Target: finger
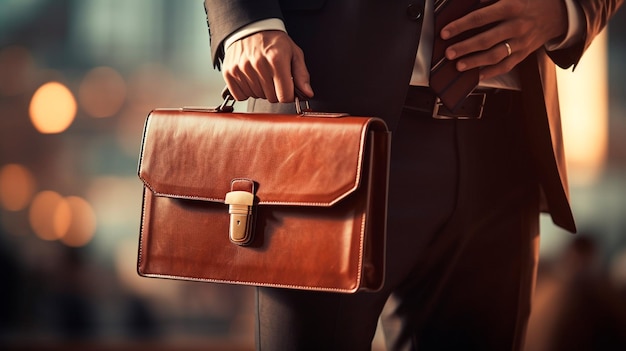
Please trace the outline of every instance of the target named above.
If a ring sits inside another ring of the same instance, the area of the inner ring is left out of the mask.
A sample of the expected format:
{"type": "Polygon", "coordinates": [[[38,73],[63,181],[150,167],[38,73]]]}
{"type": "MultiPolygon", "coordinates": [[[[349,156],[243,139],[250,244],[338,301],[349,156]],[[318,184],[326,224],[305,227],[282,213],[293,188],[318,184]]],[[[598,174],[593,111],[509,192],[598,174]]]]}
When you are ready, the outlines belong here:
{"type": "Polygon", "coordinates": [[[487,50],[504,41],[518,36],[518,30],[513,22],[504,22],[492,28],[477,34],[467,39],[451,45],[447,48],[445,53],[447,59],[452,60],[470,54],[482,51],[487,50]]]}
{"type": "Polygon", "coordinates": [[[254,84],[256,90],[259,94],[259,97],[264,98],[273,103],[278,102],[277,94],[275,89],[274,80],[274,71],[270,63],[264,58],[255,61],[254,68],[252,75],[248,77],[248,81],[250,84],[254,84]]]}
{"type": "Polygon", "coordinates": [[[267,68],[269,65],[262,60],[254,59],[256,60],[241,60],[245,62],[239,66],[229,68],[225,71],[224,78],[228,85],[233,85],[233,96],[238,100],[244,100],[248,98],[263,98],[267,99],[271,102],[277,102],[276,95],[273,84],[273,74],[271,70],[267,68]]]}
{"type": "MultiPolygon", "coordinates": [[[[266,98],[266,92],[264,88],[264,77],[271,77],[272,73],[267,71],[264,58],[258,55],[253,51],[245,50],[241,42],[236,42],[230,47],[224,62],[224,69],[228,75],[232,76],[233,80],[238,82],[240,89],[250,97],[257,98],[266,98]],[[235,50],[229,51],[232,48],[238,48],[235,50]]],[[[269,94],[270,98],[274,94],[269,94]]]]}
{"type": "Polygon", "coordinates": [[[241,101],[251,98],[263,98],[264,94],[262,88],[259,86],[254,86],[258,80],[257,76],[254,70],[248,69],[245,71],[238,66],[234,67],[230,67],[224,71],[224,78],[231,91],[231,93],[236,100],[241,101]]]}
{"type": "Polygon", "coordinates": [[[236,79],[236,75],[232,73],[232,68],[228,67],[226,59],[223,64],[222,70],[222,74],[224,81],[225,81],[231,96],[236,100],[240,101],[245,100],[245,94],[239,86],[238,80],[236,79]]]}
{"type": "Polygon", "coordinates": [[[282,74],[280,78],[276,76],[273,83],[274,84],[276,93],[277,102],[285,103],[294,101],[294,85],[293,80],[289,74],[289,79],[285,79],[283,75],[282,74]]]}
{"type": "Polygon", "coordinates": [[[279,73],[274,77],[273,82],[275,89],[277,101],[283,103],[290,102],[294,102],[294,83],[290,72],[289,67],[284,67],[287,69],[281,69],[279,73]]]}
{"type": "Polygon", "coordinates": [[[272,78],[272,82],[278,102],[290,102],[294,101],[294,84],[291,71],[291,57],[282,56],[273,61],[273,66],[274,74],[272,78]]]}
{"type": "Polygon", "coordinates": [[[277,102],[276,94],[274,90],[273,81],[273,72],[265,57],[255,50],[256,43],[245,45],[243,43],[258,38],[248,37],[234,43],[227,50],[224,61],[223,66],[224,77],[231,92],[237,100],[244,100],[248,98],[265,98],[272,102],[277,102]]]}
{"type": "Polygon", "coordinates": [[[227,50],[222,67],[222,74],[232,97],[238,101],[242,101],[247,99],[255,94],[245,81],[246,78],[244,73],[238,63],[242,61],[241,56],[238,51],[233,48],[240,44],[239,43],[235,43],[227,50]]]}
{"type": "Polygon", "coordinates": [[[274,103],[279,102],[279,100],[276,92],[274,82],[273,84],[273,79],[269,79],[271,80],[269,82],[265,81],[264,82],[262,86],[263,92],[263,96],[261,96],[269,101],[269,102],[274,103]]]}
{"type": "Polygon", "coordinates": [[[294,79],[293,74],[294,66],[294,61],[296,62],[299,60],[294,60],[294,57],[300,55],[300,49],[293,43],[291,43],[291,55],[287,56],[281,55],[273,62],[275,75],[274,76],[273,82],[276,92],[276,96],[280,102],[294,102],[294,79]]]}
{"type": "Polygon", "coordinates": [[[457,62],[456,66],[458,71],[464,71],[478,67],[484,67],[494,65],[499,63],[512,55],[512,50],[510,44],[506,41],[499,43],[487,50],[464,57],[457,62]]]}
{"type": "Polygon", "coordinates": [[[241,74],[237,76],[240,81],[239,85],[242,86],[244,91],[247,91],[250,97],[257,98],[266,98],[266,93],[261,83],[260,75],[257,69],[250,67],[253,65],[248,64],[245,70],[241,74]]]}
{"type": "Polygon", "coordinates": [[[507,57],[511,56],[513,52],[510,43],[507,41],[505,41],[502,43],[506,51],[506,57],[507,57]]]}
{"type": "Polygon", "coordinates": [[[502,61],[495,65],[488,66],[480,69],[480,80],[492,78],[509,72],[521,61],[518,56],[511,56],[502,61]]]}
{"type": "Polygon", "coordinates": [[[238,78],[238,76],[228,75],[224,75],[224,79],[231,94],[233,98],[238,101],[243,101],[255,95],[252,90],[248,85],[246,81],[238,78]]]}
{"type": "Polygon", "coordinates": [[[240,101],[246,100],[248,97],[239,87],[239,85],[234,80],[224,77],[230,94],[235,100],[240,101]]]}
{"type": "Polygon", "coordinates": [[[485,25],[501,21],[506,17],[501,9],[500,2],[495,3],[473,11],[466,15],[456,20],[451,22],[442,28],[440,35],[442,39],[446,40],[467,31],[485,26],[485,25]]]}
{"type": "Polygon", "coordinates": [[[310,84],[310,76],[304,60],[304,56],[300,50],[292,57],[292,72],[295,86],[303,93],[310,98],[314,96],[313,90],[310,84]]]}

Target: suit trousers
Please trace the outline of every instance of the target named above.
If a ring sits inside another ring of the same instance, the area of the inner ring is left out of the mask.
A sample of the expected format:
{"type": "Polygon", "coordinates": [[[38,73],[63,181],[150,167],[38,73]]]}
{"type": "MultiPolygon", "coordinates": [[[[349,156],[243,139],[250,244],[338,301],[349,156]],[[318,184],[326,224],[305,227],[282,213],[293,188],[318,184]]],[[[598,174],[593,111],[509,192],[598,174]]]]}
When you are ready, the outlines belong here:
{"type": "Polygon", "coordinates": [[[393,129],[389,203],[386,282],[382,291],[351,294],[328,293],[257,287],[257,349],[265,351],[310,350],[369,350],[380,318],[388,350],[521,350],[529,313],[538,257],[539,221],[539,185],[527,152],[527,139],[521,134],[519,93],[500,91],[488,95],[483,119],[473,120],[437,120],[424,113],[405,108],[397,126],[393,129]],[[505,108],[491,108],[493,99],[506,99],[505,108]]]}

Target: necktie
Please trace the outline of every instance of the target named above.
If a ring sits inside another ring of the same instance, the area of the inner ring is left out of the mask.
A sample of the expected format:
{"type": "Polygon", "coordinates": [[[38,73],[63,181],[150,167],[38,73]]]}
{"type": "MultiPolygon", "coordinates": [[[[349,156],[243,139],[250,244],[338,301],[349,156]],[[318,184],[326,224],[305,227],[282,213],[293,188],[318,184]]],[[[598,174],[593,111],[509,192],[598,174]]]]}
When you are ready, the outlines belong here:
{"type": "Polygon", "coordinates": [[[479,0],[435,0],[434,5],[435,27],[434,35],[430,77],[429,85],[435,91],[443,104],[453,112],[478,84],[479,78],[479,73],[477,68],[468,71],[460,72],[456,70],[456,62],[448,60],[445,56],[445,49],[452,44],[458,42],[467,38],[472,33],[467,33],[444,41],[440,36],[441,29],[450,22],[463,16],[478,7],[479,0]]]}

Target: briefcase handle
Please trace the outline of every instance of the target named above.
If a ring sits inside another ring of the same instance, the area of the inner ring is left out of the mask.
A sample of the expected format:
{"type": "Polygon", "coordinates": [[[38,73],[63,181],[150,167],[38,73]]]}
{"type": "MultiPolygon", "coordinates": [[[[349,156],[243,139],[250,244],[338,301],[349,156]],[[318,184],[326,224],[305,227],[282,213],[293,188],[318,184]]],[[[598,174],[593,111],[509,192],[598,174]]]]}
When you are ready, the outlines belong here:
{"type": "MultiPolygon", "coordinates": [[[[297,115],[304,115],[305,112],[311,112],[311,110],[308,98],[303,92],[296,87],[294,87],[295,91],[294,98],[295,107],[297,115]],[[304,103],[304,110],[302,107],[302,103],[304,103]]],[[[236,101],[230,92],[226,85],[223,90],[221,95],[224,100],[221,105],[217,108],[218,112],[232,112],[234,108],[233,106],[236,101]]]]}

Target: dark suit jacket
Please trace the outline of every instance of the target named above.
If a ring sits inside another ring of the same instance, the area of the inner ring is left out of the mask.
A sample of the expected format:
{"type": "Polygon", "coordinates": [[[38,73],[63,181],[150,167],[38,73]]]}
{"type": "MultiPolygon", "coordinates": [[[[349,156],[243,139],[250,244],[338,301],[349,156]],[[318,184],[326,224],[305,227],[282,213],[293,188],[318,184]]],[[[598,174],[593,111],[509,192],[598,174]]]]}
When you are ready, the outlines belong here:
{"type": "MultiPolygon", "coordinates": [[[[354,115],[382,116],[393,129],[399,117],[407,91],[420,36],[422,17],[407,9],[407,4],[413,1],[412,8],[423,11],[424,0],[401,1],[381,0],[205,0],[214,63],[218,68],[223,55],[223,41],[229,34],[254,21],[270,18],[280,18],[285,22],[288,33],[303,50],[316,95],[312,103],[315,110],[348,112],[354,115]]],[[[624,0],[577,0],[583,10],[586,21],[584,40],[569,48],[547,54],[543,48],[531,55],[519,65],[523,94],[524,119],[529,149],[533,157],[537,175],[543,190],[545,210],[549,211],[555,224],[575,232],[575,223],[570,209],[556,83],[555,63],[564,68],[575,66],[595,36],[606,26],[608,20],[624,0]]],[[[277,111],[281,106],[275,105],[267,109],[277,111]]]]}

